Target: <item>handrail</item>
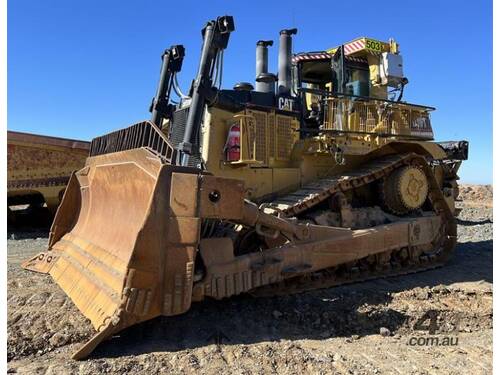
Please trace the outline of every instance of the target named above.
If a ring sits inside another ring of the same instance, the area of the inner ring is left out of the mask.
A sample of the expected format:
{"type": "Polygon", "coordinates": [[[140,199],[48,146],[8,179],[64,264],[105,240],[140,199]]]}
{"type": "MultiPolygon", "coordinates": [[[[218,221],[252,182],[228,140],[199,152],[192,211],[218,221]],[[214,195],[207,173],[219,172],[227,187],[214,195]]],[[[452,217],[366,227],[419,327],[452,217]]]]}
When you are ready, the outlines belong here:
{"type": "Polygon", "coordinates": [[[380,137],[385,138],[394,137],[398,137],[408,139],[422,140],[423,139],[431,140],[434,138],[430,137],[417,136],[409,134],[398,134],[382,133],[378,133],[358,131],[345,130],[329,129],[316,129],[309,128],[305,129],[299,129],[295,130],[296,132],[307,133],[333,133],[341,135],[343,134],[366,135],[373,135],[375,134],[380,137]]]}
{"type": "Polygon", "coordinates": [[[344,97],[328,97],[324,106],[324,121],[319,130],[330,132],[358,134],[375,134],[381,136],[386,136],[413,137],[426,140],[433,139],[433,132],[430,120],[430,114],[428,110],[419,106],[403,105],[388,106],[378,103],[374,100],[370,101],[354,101],[344,97]]]}
{"type": "Polygon", "coordinates": [[[402,105],[416,107],[432,111],[437,109],[434,107],[427,106],[409,103],[407,102],[401,102],[378,98],[366,96],[362,96],[344,93],[338,93],[330,92],[325,90],[306,88],[299,88],[298,91],[301,92],[309,93],[317,95],[338,98],[346,97],[351,98],[358,99],[366,101],[378,101],[385,102],[391,104],[402,105]]]}
{"type": "Polygon", "coordinates": [[[255,124],[255,119],[253,116],[244,114],[239,114],[232,117],[231,121],[237,121],[239,125],[240,129],[240,160],[234,161],[229,162],[229,164],[237,165],[246,164],[262,164],[263,162],[256,159],[257,147],[257,130],[255,124]]]}

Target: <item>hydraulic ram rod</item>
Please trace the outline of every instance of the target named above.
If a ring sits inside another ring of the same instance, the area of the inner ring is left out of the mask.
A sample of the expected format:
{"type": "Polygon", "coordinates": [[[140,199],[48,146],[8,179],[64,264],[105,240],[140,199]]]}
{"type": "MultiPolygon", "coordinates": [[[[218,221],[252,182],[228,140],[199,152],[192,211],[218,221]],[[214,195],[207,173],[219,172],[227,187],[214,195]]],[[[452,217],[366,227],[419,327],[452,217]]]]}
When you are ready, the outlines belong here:
{"type": "Polygon", "coordinates": [[[162,56],[162,63],[159,82],[156,94],[151,103],[150,110],[152,113],[151,121],[156,125],[161,128],[163,120],[169,118],[173,110],[173,106],[169,102],[173,81],[173,75],[181,70],[183,60],[185,51],[183,45],[175,45],[165,50],[162,56]]]}
{"type": "Polygon", "coordinates": [[[205,107],[208,102],[215,97],[216,90],[213,86],[213,77],[216,58],[219,52],[227,47],[230,34],[234,29],[234,24],[232,16],[223,16],[209,22],[202,31],[203,39],[203,45],[198,72],[196,77],[191,87],[191,103],[185,129],[183,140],[179,145],[180,164],[186,167],[189,163],[189,158],[193,151],[192,137],[200,128],[205,107]]]}

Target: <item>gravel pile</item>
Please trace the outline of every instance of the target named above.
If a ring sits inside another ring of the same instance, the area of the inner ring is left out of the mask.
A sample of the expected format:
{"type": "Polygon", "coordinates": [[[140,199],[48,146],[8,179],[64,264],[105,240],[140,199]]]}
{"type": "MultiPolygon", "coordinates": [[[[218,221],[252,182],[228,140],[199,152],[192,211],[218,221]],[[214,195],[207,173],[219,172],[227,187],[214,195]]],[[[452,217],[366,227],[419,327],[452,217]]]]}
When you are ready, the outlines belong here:
{"type": "Polygon", "coordinates": [[[485,205],[492,205],[493,199],[493,189],[492,185],[480,185],[460,184],[459,189],[459,198],[465,202],[469,202],[476,205],[480,204],[485,205]]]}

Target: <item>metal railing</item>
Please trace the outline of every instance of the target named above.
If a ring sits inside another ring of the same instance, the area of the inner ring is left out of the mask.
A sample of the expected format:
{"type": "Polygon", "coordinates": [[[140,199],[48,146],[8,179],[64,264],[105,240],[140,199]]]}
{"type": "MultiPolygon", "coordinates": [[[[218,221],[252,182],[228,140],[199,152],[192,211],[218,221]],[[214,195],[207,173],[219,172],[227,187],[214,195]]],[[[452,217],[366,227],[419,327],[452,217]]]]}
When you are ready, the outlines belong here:
{"type": "Polygon", "coordinates": [[[331,97],[326,99],[324,123],[322,130],[334,130],[342,132],[351,132],[371,134],[376,134],[386,136],[401,136],[414,137],[426,139],[433,139],[433,133],[430,118],[429,110],[408,104],[402,103],[379,101],[375,99],[368,101],[360,101],[349,98],[333,98],[331,97]]]}
{"type": "Polygon", "coordinates": [[[364,134],[374,134],[382,136],[397,136],[430,140],[434,137],[429,113],[435,108],[401,102],[397,102],[369,97],[364,97],[346,94],[334,94],[323,91],[303,89],[300,91],[310,92],[323,98],[324,106],[324,121],[319,131],[359,133],[364,134]]]}

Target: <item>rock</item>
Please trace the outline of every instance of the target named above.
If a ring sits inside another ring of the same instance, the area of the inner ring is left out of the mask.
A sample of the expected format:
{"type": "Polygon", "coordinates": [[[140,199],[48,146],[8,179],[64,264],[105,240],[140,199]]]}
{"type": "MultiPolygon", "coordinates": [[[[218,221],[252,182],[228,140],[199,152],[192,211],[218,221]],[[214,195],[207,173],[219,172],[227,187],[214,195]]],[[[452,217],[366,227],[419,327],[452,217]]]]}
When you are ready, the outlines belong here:
{"type": "Polygon", "coordinates": [[[380,332],[381,337],[382,336],[387,337],[391,335],[391,331],[387,328],[385,327],[381,327],[379,332],[380,332]]]}
{"type": "Polygon", "coordinates": [[[196,369],[200,368],[200,364],[199,360],[194,354],[190,354],[188,357],[188,361],[190,365],[196,369]]]}
{"type": "Polygon", "coordinates": [[[436,286],[431,290],[435,293],[439,293],[442,294],[449,293],[449,289],[444,285],[441,284],[436,286]]]}
{"type": "Polygon", "coordinates": [[[59,347],[65,345],[69,340],[69,336],[63,333],[57,332],[59,333],[55,333],[49,340],[49,343],[54,347],[59,347]]]}
{"type": "Polygon", "coordinates": [[[284,314],[277,310],[274,310],[273,313],[272,312],[274,318],[278,319],[282,317],[283,315],[284,314]]]}
{"type": "Polygon", "coordinates": [[[353,335],[351,336],[353,340],[357,340],[361,337],[358,335],[353,335]]]}
{"type": "Polygon", "coordinates": [[[425,300],[429,299],[430,295],[429,291],[424,289],[416,289],[414,292],[416,298],[420,300],[425,300]]]}

